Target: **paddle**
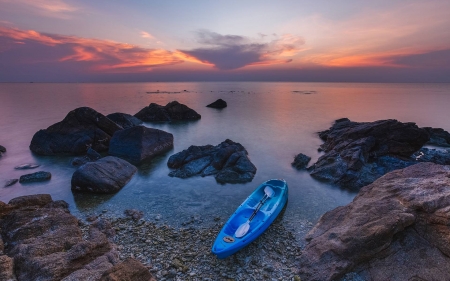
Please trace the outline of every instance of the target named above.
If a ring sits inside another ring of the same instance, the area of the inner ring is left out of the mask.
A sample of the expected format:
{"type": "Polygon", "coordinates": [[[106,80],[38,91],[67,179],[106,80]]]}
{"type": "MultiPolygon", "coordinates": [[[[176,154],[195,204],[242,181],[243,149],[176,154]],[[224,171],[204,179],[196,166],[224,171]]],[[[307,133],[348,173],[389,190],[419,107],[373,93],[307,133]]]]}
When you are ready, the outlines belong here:
{"type": "Polygon", "coordinates": [[[250,228],[250,223],[253,219],[264,203],[273,196],[275,192],[274,193],[273,189],[268,186],[267,185],[264,189],[265,194],[261,200],[248,220],[244,223],[239,226],[235,233],[235,237],[240,238],[246,235],[250,228]]]}

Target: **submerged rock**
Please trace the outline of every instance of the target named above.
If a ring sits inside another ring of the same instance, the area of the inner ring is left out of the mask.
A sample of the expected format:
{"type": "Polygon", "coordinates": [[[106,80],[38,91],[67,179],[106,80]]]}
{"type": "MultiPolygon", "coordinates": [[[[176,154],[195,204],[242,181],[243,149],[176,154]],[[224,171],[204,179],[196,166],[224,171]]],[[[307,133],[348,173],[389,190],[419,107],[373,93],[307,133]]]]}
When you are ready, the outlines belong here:
{"type": "Polygon", "coordinates": [[[71,189],[74,191],[97,193],[114,193],[118,191],[130,181],[137,169],[136,167],[126,161],[116,157],[111,156],[107,156],[95,162],[89,162],[79,167],[74,173],[71,180],[71,189]]]}
{"type": "Polygon", "coordinates": [[[136,117],[145,122],[160,121],[170,121],[193,120],[197,120],[201,118],[201,115],[194,110],[176,101],[172,101],[165,106],[157,105],[159,104],[152,103],[147,107],[144,108],[134,115],[136,117]]]}
{"type": "Polygon", "coordinates": [[[6,148],[1,145],[0,146],[0,155],[1,157],[2,153],[5,153],[6,152],[6,148]]]}
{"type": "Polygon", "coordinates": [[[137,126],[143,123],[143,121],[129,114],[123,113],[113,113],[106,116],[106,117],[110,119],[120,126],[124,128],[124,129],[132,127],[137,126]]]}
{"type": "Polygon", "coordinates": [[[122,158],[132,163],[137,165],[145,161],[147,161],[173,148],[173,135],[164,131],[143,126],[137,126],[119,131],[114,134],[111,140],[108,154],[122,158]]]}
{"type": "Polygon", "coordinates": [[[59,154],[80,155],[85,154],[90,146],[98,152],[107,151],[110,139],[114,133],[122,128],[111,120],[89,107],[80,107],[68,113],[66,117],[61,121],[51,126],[44,130],[40,130],[34,135],[30,145],[30,149],[37,154],[46,155],[55,155],[59,154]]]}
{"type": "Polygon", "coordinates": [[[142,218],[144,214],[143,212],[136,209],[128,209],[124,211],[124,213],[125,215],[132,218],[133,220],[137,221],[142,218]]]}
{"type": "Polygon", "coordinates": [[[22,164],[13,168],[15,169],[22,170],[29,169],[33,169],[41,166],[37,164],[22,164]]]}
{"type": "Polygon", "coordinates": [[[8,187],[13,185],[15,184],[20,180],[18,179],[9,179],[11,180],[7,180],[4,186],[4,187],[8,187]]]}
{"type": "Polygon", "coordinates": [[[186,178],[198,175],[205,176],[214,175],[217,181],[223,183],[240,183],[252,181],[257,169],[251,162],[248,157],[248,153],[242,145],[228,139],[216,146],[209,145],[203,146],[191,146],[187,149],[173,155],[168,160],[168,167],[176,170],[169,173],[169,176],[175,177],[186,178]]]}
{"type": "Polygon", "coordinates": [[[19,180],[20,183],[38,182],[42,181],[46,181],[51,179],[51,173],[49,172],[41,171],[30,174],[22,175],[19,180]]]}
{"type": "Polygon", "coordinates": [[[332,182],[348,188],[359,188],[372,182],[386,173],[393,170],[406,167],[418,163],[410,155],[419,150],[429,139],[429,135],[426,130],[419,128],[413,123],[402,123],[396,120],[383,120],[372,122],[353,122],[344,117],[336,121],[330,129],[319,133],[320,138],[326,142],[321,147],[325,154],[319,158],[317,162],[309,168],[311,175],[318,179],[332,182]]]}
{"type": "Polygon", "coordinates": [[[299,170],[301,169],[305,169],[311,159],[312,158],[301,153],[300,153],[294,157],[294,161],[291,163],[293,167],[294,167],[299,170]]]}
{"type": "Polygon", "coordinates": [[[206,107],[221,109],[227,107],[227,105],[226,101],[222,100],[223,99],[220,99],[216,100],[216,101],[212,103],[207,105],[206,107]]]}
{"type": "Polygon", "coordinates": [[[98,228],[91,226],[85,240],[79,227],[78,219],[69,213],[68,204],[63,201],[53,201],[50,195],[46,194],[16,197],[7,204],[0,202],[0,244],[5,246],[0,251],[0,280],[48,280],[52,281],[61,280],[67,281],[84,280],[102,280],[102,276],[109,273],[109,269],[115,268],[116,276],[143,276],[142,269],[143,265],[135,261],[132,268],[126,264],[124,269],[119,266],[120,262],[116,248],[98,228]]]}
{"type": "Polygon", "coordinates": [[[306,237],[309,242],[301,255],[299,267],[302,280],[337,280],[352,271],[357,272],[362,280],[450,280],[450,229],[448,225],[450,218],[450,167],[429,163],[420,163],[407,168],[391,172],[369,185],[362,188],[351,204],[334,209],[324,214],[306,237]]]}

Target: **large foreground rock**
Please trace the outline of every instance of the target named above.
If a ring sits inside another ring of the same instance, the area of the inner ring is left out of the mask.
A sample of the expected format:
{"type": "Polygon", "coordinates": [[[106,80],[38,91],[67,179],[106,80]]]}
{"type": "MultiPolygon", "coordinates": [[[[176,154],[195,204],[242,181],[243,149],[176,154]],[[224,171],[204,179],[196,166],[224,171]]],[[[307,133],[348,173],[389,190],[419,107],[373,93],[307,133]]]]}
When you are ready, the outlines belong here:
{"type": "Polygon", "coordinates": [[[128,162],[119,158],[111,156],[107,156],[94,162],[89,162],[79,167],[74,173],[71,180],[72,191],[90,192],[95,193],[113,193],[117,192],[130,181],[132,177],[137,170],[137,168],[128,162]]]}
{"type": "Polygon", "coordinates": [[[61,121],[43,130],[38,131],[33,137],[30,145],[30,149],[37,154],[46,155],[68,154],[69,155],[80,155],[85,154],[89,147],[99,152],[106,151],[108,148],[110,139],[115,132],[122,129],[121,127],[100,113],[89,107],[81,107],[72,111],[61,121]]]}
{"type": "MultiPolygon", "coordinates": [[[[7,204],[0,201],[0,280],[7,280],[32,281],[36,280],[93,281],[99,280],[113,268],[116,276],[143,276],[143,265],[135,260],[136,268],[131,268],[126,264],[121,268],[116,248],[98,228],[91,226],[87,234],[87,239],[84,239],[76,218],[69,213],[67,203],[63,201],[53,201],[50,195],[40,195],[24,196],[13,199],[7,204]]],[[[108,279],[112,280],[125,280],[123,279],[108,279]]],[[[152,280],[149,278],[141,280],[152,280]]]]}
{"type": "Polygon", "coordinates": [[[309,242],[302,254],[299,265],[302,280],[336,280],[352,270],[364,280],[450,280],[450,167],[429,163],[421,163],[404,169],[391,172],[361,190],[352,203],[325,213],[306,237],[309,242]]]}
{"type": "Polygon", "coordinates": [[[185,105],[180,103],[176,101],[172,101],[165,106],[157,105],[159,104],[152,103],[147,107],[144,108],[134,115],[136,117],[143,121],[147,122],[158,121],[170,121],[193,120],[197,120],[201,118],[201,115],[194,110],[185,105]]]}
{"type": "Polygon", "coordinates": [[[431,139],[427,131],[418,127],[413,123],[402,123],[396,120],[383,120],[372,122],[353,122],[345,118],[336,121],[330,129],[319,133],[320,138],[326,142],[320,147],[325,153],[310,169],[311,175],[318,179],[332,182],[347,188],[359,188],[370,183],[390,171],[403,168],[419,162],[410,156],[431,139]]]}
{"type": "Polygon", "coordinates": [[[177,169],[169,173],[169,176],[186,178],[198,175],[205,176],[214,175],[217,181],[223,183],[240,183],[252,181],[257,169],[248,158],[248,153],[242,145],[228,139],[216,146],[209,145],[203,146],[190,146],[189,148],[171,156],[168,161],[168,168],[177,169]]]}
{"type": "Polygon", "coordinates": [[[132,163],[137,165],[154,157],[168,151],[173,148],[173,135],[164,131],[143,126],[137,126],[116,132],[111,140],[108,154],[122,158],[132,163]]]}

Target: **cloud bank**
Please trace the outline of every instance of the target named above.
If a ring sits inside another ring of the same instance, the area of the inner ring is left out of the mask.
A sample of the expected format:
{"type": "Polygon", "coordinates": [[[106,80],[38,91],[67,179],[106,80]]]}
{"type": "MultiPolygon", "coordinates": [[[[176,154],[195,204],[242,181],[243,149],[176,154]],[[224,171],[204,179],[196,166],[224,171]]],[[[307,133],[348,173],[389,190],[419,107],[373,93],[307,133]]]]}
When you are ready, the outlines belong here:
{"type": "MultiPolygon", "coordinates": [[[[189,50],[180,50],[182,53],[195,58],[204,63],[211,64],[216,68],[222,70],[231,70],[253,65],[269,65],[287,63],[293,60],[290,58],[283,58],[296,55],[301,49],[305,42],[302,38],[291,35],[285,35],[275,40],[265,43],[260,43],[245,37],[237,35],[223,35],[206,30],[197,31],[197,42],[208,47],[189,50]]],[[[263,38],[266,36],[260,36],[263,38]]]]}

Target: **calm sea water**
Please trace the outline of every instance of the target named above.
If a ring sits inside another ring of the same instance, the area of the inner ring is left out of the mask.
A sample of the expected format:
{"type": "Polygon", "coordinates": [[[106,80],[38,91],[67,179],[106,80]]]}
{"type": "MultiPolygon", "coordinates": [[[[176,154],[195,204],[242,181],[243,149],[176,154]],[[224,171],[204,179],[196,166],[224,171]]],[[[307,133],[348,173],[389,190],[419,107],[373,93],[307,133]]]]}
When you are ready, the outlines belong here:
{"type": "Polygon", "coordinates": [[[263,181],[273,178],[285,178],[290,189],[288,206],[282,220],[286,225],[300,231],[300,226],[317,220],[323,213],[336,207],[350,202],[356,194],[313,180],[306,171],[298,171],[290,166],[294,155],[301,152],[312,157],[313,164],[320,155],[317,150],[321,142],[316,132],[329,128],[335,119],[347,117],[355,121],[372,121],[391,118],[404,122],[415,122],[420,126],[440,127],[450,131],[450,84],[379,84],[315,83],[206,82],[198,83],[166,83],[28,84],[0,84],[0,144],[7,148],[7,152],[0,160],[0,200],[6,202],[17,196],[40,193],[50,193],[54,199],[61,199],[69,202],[72,213],[80,217],[105,212],[112,215],[121,215],[125,209],[136,208],[144,211],[147,219],[153,220],[158,216],[162,222],[175,226],[190,220],[192,216],[203,221],[199,226],[203,226],[213,223],[213,218],[219,216],[225,221],[243,200],[263,181]],[[45,157],[32,154],[28,147],[34,133],[62,120],[69,111],[82,106],[89,106],[103,114],[118,112],[134,114],[152,102],[164,105],[173,100],[186,104],[202,115],[201,120],[187,123],[146,123],[147,126],[164,130],[174,134],[174,149],[148,164],[139,167],[139,171],[121,191],[113,195],[74,194],[70,188],[70,181],[75,168],[70,165],[72,157],[45,157]],[[253,182],[245,184],[218,184],[213,177],[182,179],[168,177],[169,169],[166,164],[169,156],[193,145],[219,144],[227,138],[240,143],[248,150],[250,158],[258,170],[253,182]],[[29,172],[40,170],[52,172],[52,180],[43,183],[19,184],[6,188],[2,187],[5,181],[29,172]],[[221,111],[204,107],[219,98],[226,100],[229,106],[221,111]],[[27,171],[14,170],[14,166],[26,163],[36,163],[41,165],[39,169],[27,171]],[[174,94],[148,94],[157,91],[182,92],[174,94]]]}

